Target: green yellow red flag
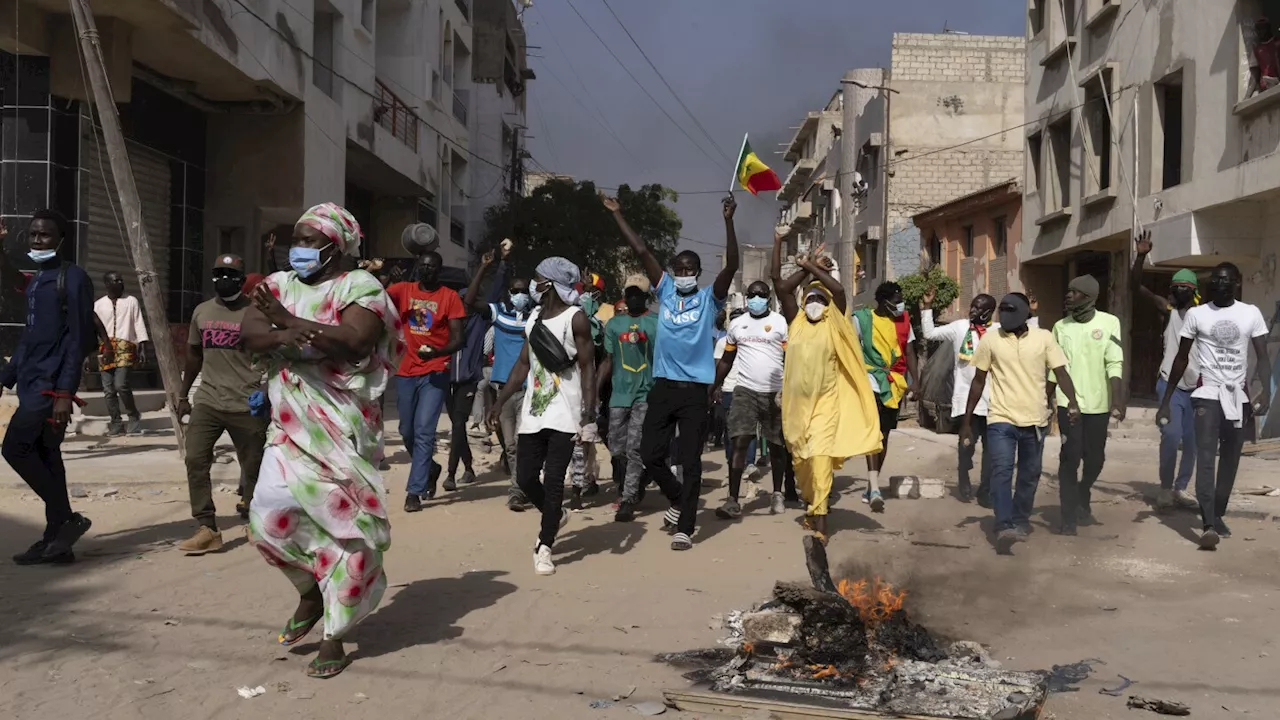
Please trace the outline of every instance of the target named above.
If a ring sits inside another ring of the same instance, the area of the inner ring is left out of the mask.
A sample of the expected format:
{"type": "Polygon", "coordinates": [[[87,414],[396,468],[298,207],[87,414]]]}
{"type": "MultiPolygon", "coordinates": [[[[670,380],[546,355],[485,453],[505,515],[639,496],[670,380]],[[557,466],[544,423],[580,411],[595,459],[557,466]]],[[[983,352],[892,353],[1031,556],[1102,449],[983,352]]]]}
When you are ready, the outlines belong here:
{"type": "Polygon", "coordinates": [[[762,191],[777,191],[783,186],[776,173],[760,160],[745,137],[742,147],[735,172],[736,182],[743,188],[755,195],[762,191]]]}

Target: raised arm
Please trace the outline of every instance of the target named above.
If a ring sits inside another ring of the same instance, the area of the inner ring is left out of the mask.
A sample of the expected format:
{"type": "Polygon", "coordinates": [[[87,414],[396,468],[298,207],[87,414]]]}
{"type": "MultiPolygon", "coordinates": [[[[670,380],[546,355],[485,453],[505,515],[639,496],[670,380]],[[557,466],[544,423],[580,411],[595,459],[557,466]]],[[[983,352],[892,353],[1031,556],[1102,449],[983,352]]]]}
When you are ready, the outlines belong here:
{"type": "Polygon", "coordinates": [[[723,301],[728,297],[728,292],[740,266],[740,256],[734,221],[734,217],[736,210],[736,201],[731,194],[723,201],[722,209],[726,231],[725,262],[713,285],[713,293],[716,298],[723,301]]]}
{"type": "Polygon", "coordinates": [[[637,255],[653,287],[657,288],[663,273],[662,267],[651,251],[631,228],[623,216],[620,204],[616,198],[609,197],[600,192],[600,197],[604,206],[613,216],[624,239],[637,255]]]}
{"type": "Polygon", "coordinates": [[[843,316],[847,311],[847,304],[845,292],[843,286],[830,275],[823,262],[816,262],[807,258],[801,258],[797,260],[801,268],[811,274],[830,292],[833,306],[837,308],[843,316]]]}
{"type": "Polygon", "coordinates": [[[930,341],[953,340],[951,328],[949,323],[940,327],[936,327],[932,304],[936,297],[936,289],[931,287],[924,292],[920,299],[922,333],[925,339],[930,341]]]}
{"type": "Polygon", "coordinates": [[[1167,299],[1161,297],[1143,284],[1143,273],[1147,257],[1152,249],[1151,234],[1149,230],[1144,230],[1135,237],[1135,254],[1134,263],[1131,269],[1131,277],[1130,284],[1136,296],[1144,299],[1161,313],[1167,315],[1170,311],[1170,305],[1167,299]]]}
{"type": "Polygon", "coordinates": [[[792,322],[799,312],[798,302],[796,298],[796,289],[810,274],[802,269],[785,279],[782,276],[782,244],[786,228],[775,228],[771,267],[771,276],[775,293],[778,298],[784,317],[788,323],[792,322]]]}
{"type": "MultiPolygon", "coordinates": [[[[491,270],[495,257],[493,251],[488,251],[482,256],[479,268],[473,277],[463,297],[463,304],[467,311],[474,313],[489,320],[489,301],[478,302],[479,294],[479,289],[484,277],[491,270]]],[[[493,296],[492,287],[489,295],[493,296]]],[[[496,279],[494,285],[496,286],[496,279]]]]}

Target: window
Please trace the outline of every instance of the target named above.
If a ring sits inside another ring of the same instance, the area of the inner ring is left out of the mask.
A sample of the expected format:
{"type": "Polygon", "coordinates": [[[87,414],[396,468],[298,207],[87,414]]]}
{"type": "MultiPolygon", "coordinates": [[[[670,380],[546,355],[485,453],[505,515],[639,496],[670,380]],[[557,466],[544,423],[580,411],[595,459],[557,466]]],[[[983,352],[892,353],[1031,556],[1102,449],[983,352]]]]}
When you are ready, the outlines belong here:
{"type": "Polygon", "coordinates": [[[860,249],[859,258],[860,264],[865,272],[865,278],[868,280],[878,277],[878,241],[870,239],[867,234],[863,234],[859,238],[858,244],[860,249]]]}
{"type": "Polygon", "coordinates": [[[974,226],[971,224],[963,227],[963,234],[961,242],[961,250],[965,258],[970,258],[974,256],[974,226]]]}
{"type": "Polygon", "coordinates": [[[1028,137],[1027,154],[1029,162],[1029,180],[1028,187],[1033,188],[1034,192],[1042,196],[1044,189],[1042,171],[1042,134],[1038,132],[1028,137]]]}
{"type": "Polygon", "coordinates": [[[1047,158],[1050,165],[1047,172],[1044,200],[1044,210],[1046,214],[1071,208],[1070,185],[1071,159],[1070,154],[1072,119],[1069,111],[1056,121],[1050,124],[1048,129],[1049,143],[1047,158]]]}
{"type": "Polygon", "coordinates": [[[1240,28],[1241,67],[1248,66],[1248,73],[1241,73],[1241,98],[1248,98],[1277,86],[1280,76],[1280,58],[1277,57],[1280,45],[1275,39],[1274,26],[1280,19],[1280,0],[1239,0],[1236,4],[1240,28]],[[1262,37],[1270,37],[1269,41],[1260,41],[1260,33],[1265,33],[1262,37]]]}
{"type": "Polygon", "coordinates": [[[1007,219],[1004,215],[993,219],[992,250],[993,257],[998,258],[1006,257],[1007,252],[1007,229],[1008,231],[1007,219]]]}
{"type": "Polygon", "coordinates": [[[863,181],[867,183],[868,191],[874,190],[878,186],[879,147],[868,143],[863,146],[859,160],[858,172],[861,174],[863,181]]]}
{"type": "Polygon", "coordinates": [[[1155,85],[1158,125],[1154,130],[1153,136],[1155,151],[1154,161],[1158,162],[1159,168],[1153,168],[1152,178],[1159,181],[1159,189],[1165,189],[1177,186],[1183,182],[1183,94],[1182,73],[1181,69],[1155,85]]]}
{"type": "Polygon", "coordinates": [[[313,84],[329,97],[336,99],[334,83],[334,52],[337,22],[335,13],[317,8],[314,15],[313,32],[313,84]]]}
{"type": "Polygon", "coordinates": [[[1030,0],[1028,15],[1030,35],[1033,38],[1039,35],[1044,29],[1045,3],[1051,0],[1030,0]]]}
{"type": "Polygon", "coordinates": [[[1087,142],[1086,155],[1088,161],[1084,174],[1085,190],[1083,195],[1087,197],[1109,189],[1112,185],[1112,135],[1110,115],[1108,111],[1108,97],[1111,84],[1111,72],[1107,70],[1099,74],[1096,80],[1089,82],[1085,89],[1085,105],[1082,112],[1082,117],[1085,124],[1087,142]]]}
{"type": "Polygon", "coordinates": [[[434,195],[428,192],[424,197],[419,200],[417,218],[418,222],[427,224],[436,229],[438,222],[438,212],[435,205],[435,199],[434,195]]]}
{"type": "Polygon", "coordinates": [[[372,32],[374,29],[375,5],[374,0],[361,0],[361,24],[364,29],[372,32]]]}
{"type": "Polygon", "coordinates": [[[942,245],[940,237],[935,231],[931,237],[928,248],[928,252],[931,266],[936,266],[942,264],[942,245]]]}

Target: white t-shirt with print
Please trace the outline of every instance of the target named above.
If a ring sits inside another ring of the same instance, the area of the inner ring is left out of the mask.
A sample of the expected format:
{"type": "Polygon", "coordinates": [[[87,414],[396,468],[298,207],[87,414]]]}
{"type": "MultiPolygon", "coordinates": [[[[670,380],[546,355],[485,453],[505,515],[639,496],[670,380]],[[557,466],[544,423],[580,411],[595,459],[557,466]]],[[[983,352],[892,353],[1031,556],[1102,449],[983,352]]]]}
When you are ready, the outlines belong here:
{"type": "Polygon", "coordinates": [[[787,322],[780,313],[772,312],[758,318],[746,313],[730,322],[726,339],[726,349],[737,349],[737,355],[734,365],[738,372],[737,384],[745,389],[762,393],[776,393],[782,391],[784,357],[788,334],[787,322]]]}
{"type": "Polygon", "coordinates": [[[1249,347],[1253,338],[1268,335],[1269,331],[1260,310],[1253,305],[1237,301],[1226,308],[1210,303],[1192,308],[1187,312],[1180,336],[1196,340],[1191,350],[1198,362],[1201,384],[1191,393],[1194,398],[1221,399],[1224,387],[1232,386],[1241,405],[1248,402],[1247,385],[1249,347]]]}

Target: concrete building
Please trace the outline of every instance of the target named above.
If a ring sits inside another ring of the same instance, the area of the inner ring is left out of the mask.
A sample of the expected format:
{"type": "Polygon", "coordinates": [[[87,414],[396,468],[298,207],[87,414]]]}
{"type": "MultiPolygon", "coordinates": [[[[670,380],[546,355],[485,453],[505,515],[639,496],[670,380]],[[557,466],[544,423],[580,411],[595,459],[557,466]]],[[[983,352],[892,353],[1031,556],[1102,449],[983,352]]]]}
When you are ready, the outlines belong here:
{"type": "MultiPolygon", "coordinates": [[[[782,206],[780,223],[789,228],[787,240],[789,254],[807,253],[821,246],[827,238],[829,229],[834,225],[831,208],[839,208],[840,198],[835,189],[836,177],[839,171],[839,146],[843,101],[843,92],[837,91],[823,109],[807,113],[782,153],[784,160],[792,166],[776,196],[782,206]]],[[[828,249],[834,253],[836,246],[828,249]]]]}
{"type": "Polygon", "coordinates": [[[1022,234],[1021,215],[1023,197],[1018,180],[1008,180],[918,214],[913,219],[923,241],[930,266],[941,265],[949,277],[958,279],[960,294],[948,311],[952,318],[961,316],[976,294],[986,293],[998,298],[1020,288],[1018,254],[1022,234]]]}
{"type": "Polygon", "coordinates": [[[847,72],[843,79],[837,196],[840,201],[832,227],[838,229],[842,263],[853,268],[846,282],[856,305],[871,304],[876,285],[920,270],[921,237],[911,218],[939,205],[1021,175],[1021,138],[1015,131],[1000,132],[1023,122],[1024,43],[1021,38],[952,34],[899,34],[894,34],[890,69],[858,69],[847,72]]]}
{"type": "MultiPolygon", "coordinates": [[[[328,200],[345,204],[363,225],[365,256],[401,257],[400,232],[410,222],[426,221],[440,228],[447,264],[465,263],[465,214],[456,218],[459,194],[470,187],[468,116],[472,78],[471,0],[317,0],[313,2],[210,0],[201,6],[144,0],[94,5],[107,70],[121,116],[162,288],[167,291],[169,321],[184,324],[195,304],[210,294],[208,267],[214,254],[236,252],[255,270],[267,269],[263,240],[276,233],[276,264],[283,266],[293,223],[307,206],[328,200]]],[[[33,210],[52,205],[68,216],[76,230],[62,251],[98,279],[107,270],[122,270],[132,293],[138,290],[104,146],[88,108],[76,40],[64,2],[16,0],[0,23],[0,74],[4,142],[0,148],[1,214],[8,227],[22,229],[33,210]]],[[[12,346],[21,312],[19,297],[4,295],[0,351],[12,346]]],[[[12,243],[6,252],[13,266],[27,268],[26,256],[12,243]]],[[[179,328],[175,335],[184,351],[186,334],[179,328]]]]}
{"type": "Polygon", "coordinates": [[[483,238],[486,229],[485,214],[490,207],[501,204],[508,194],[519,195],[524,191],[524,153],[528,83],[536,74],[527,66],[526,37],[520,14],[511,0],[473,0],[475,4],[473,35],[476,49],[472,73],[473,82],[470,130],[473,160],[470,173],[471,187],[465,199],[468,217],[466,231],[469,249],[483,238]]]}
{"type": "MultiPolygon", "coordinates": [[[[1025,283],[1044,299],[1061,296],[1067,279],[1086,272],[1098,277],[1104,290],[1101,306],[1120,317],[1125,328],[1132,395],[1151,396],[1161,353],[1160,318],[1130,303],[1131,234],[1136,222],[1153,233],[1152,269],[1145,278],[1150,287],[1166,290],[1170,273],[1183,266],[1207,268],[1225,260],[1237,262],[1245,273],[1243,300],[1259,305],[1268,318],[1280,310],[1280,282],[1276,275],[1276,258],[1280,245],[1280,215],[1276,203],[1280,182],[1280,88],[1259,92],[1251,69],[1256,66],[1254,22],[1263,16],[1277,19],[1277,7],[1271,1],[1225,0],[1153,4],[1131,0],[1032,0],[1029,10],[1026,99],[1028,126],[1021,131],[1027,150],[1023,242],[1020,252],[1025,283]]],[[[1273,437],[1280,414],[1274,412],[1262,434],[1273,437]]],[[[1058,302],[1044,302],[1041,313],[1058,311],[1058,302]]]]}

